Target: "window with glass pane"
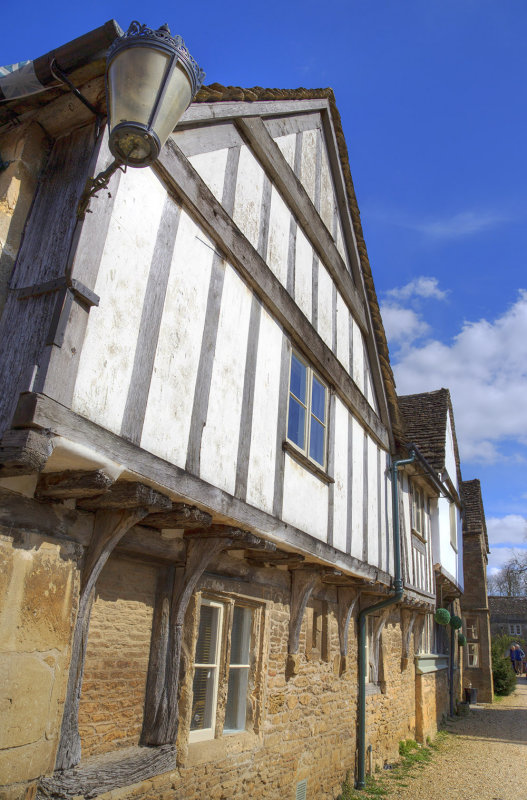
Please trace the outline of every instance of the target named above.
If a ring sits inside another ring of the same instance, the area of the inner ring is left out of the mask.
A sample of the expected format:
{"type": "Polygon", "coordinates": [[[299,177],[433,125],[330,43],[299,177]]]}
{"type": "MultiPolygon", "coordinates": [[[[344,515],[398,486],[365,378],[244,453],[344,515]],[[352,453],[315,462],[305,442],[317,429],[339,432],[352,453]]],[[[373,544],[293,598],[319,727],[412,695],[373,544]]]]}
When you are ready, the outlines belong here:
{"type": "Polygon", "coordinates": [[[222,617],[222,605],[203,600],[201,605],[200,612],[200,619],[194,666],[193,699],[190,730],[195,733],[193,738],[200,738],[199,733],[210,735],[214,734],[219,663],[220,640],[222,617]]]}
{"type": "Polygon", "coordinates": [[[310,458],[321,466],[325,466],[325,451],[327,420],[327,388],[314,372],[294,351],[291,356],[287,438],[292,442],[310,458]]]}
{"type": "Polygon", "coordinates": [[[450,532],[451,544],[453,548],[457,550],[457,509],[455,503],[450,503],[450,532]]]}
{"type": "Polygon", "coordinates": [[[472,640],[479,640],[478,626],[478,622],[477,618],[473,617],[466,617],[466,631],[467,639],[472,640]]]}
{"type": "Polygon", "coordinates": [[[231,644],[227,699],[225,712],[224,733],[239,732],[245,730],[247,706],[247,697],[250,663],[250,654],[252,619],[252,609],[235,605],[233,612],[233,619],[231,633],[231,644]]]}
{"type": "Polygon", "coordinates": [[[479,667],[479,644],[475,643],[469,643],[467,646],[467,661],[468,667],[479,667]]]}
{"type": "Polygon", "coordinates": [[[411,490],[412,496],[412,528],[424,538],[426,538],[426,516],[425,512],[426,504],[424,491],[416,485],[412,484],[411,490]]]}

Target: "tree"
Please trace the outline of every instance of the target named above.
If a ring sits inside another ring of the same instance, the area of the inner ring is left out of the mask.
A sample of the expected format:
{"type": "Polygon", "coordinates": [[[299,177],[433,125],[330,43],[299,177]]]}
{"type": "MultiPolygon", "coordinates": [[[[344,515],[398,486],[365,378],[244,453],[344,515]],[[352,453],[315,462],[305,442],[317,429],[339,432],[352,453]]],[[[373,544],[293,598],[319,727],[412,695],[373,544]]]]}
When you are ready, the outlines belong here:
{"type": "Polygon", "coordinates": [[[520,596],[527,595],[527,552],[515,553],[503,566],[498,572],[488,577],[488,594],[507,596],[520,596]]]}

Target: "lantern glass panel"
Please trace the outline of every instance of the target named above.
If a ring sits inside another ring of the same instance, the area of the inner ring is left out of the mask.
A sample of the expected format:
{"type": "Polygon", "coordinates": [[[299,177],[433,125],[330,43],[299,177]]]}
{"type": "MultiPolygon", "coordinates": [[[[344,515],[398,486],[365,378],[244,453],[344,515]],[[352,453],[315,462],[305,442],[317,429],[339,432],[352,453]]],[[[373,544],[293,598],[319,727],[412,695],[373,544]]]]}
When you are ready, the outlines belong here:
{"type": "Polygon", "coordinates": [[[161,50],[142,46],[135,46],[124,49],[116,55],[109,66],[108,75],[110,124],[112,130],[116,125],[126,122],[135,122],[148,126],[154,105],[168,65],[170,61],[170,56],[161,50]]]}
{"type": "Polygon", "coordinates": [[[177,63],[169,78],[154,118],[152,126],[160,141],[161,148],[175,127],[180,118],[192,100],[190,81],[183,67],[177,63]]]}

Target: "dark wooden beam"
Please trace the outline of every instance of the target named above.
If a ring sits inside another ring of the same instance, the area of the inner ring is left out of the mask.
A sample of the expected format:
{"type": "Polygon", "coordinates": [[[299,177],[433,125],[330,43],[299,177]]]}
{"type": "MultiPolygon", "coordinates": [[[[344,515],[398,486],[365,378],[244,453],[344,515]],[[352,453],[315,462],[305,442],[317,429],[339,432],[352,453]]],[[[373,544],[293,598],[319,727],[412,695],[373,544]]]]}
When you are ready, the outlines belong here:
{"type": "Polygon", "coordinates": [[[170,508],[172,504],[169,498],[143,483],[121,481],[116,483],[107,491],[94,497],[81,498],[77,503],[77,507],[86,511],[96,511],[100,509],[128,509],[141,507],[147,510],[144,516],[155,511],[159,511],[170,508]]]}
{"type": "Polygon", "coordinates": [[[157,512],[149,515],[144,519],[144,524],[155,528],[164,529],[176,528],[187,530],[197,528],[203,529],[212,524],[212,515],[196,507],[183,503],[173,503],[171,509],[163,512],[157,512]]]}
{"type": "Polygon", "coordinates": [[[381,446],[387,448],[389,443],[387,429],[373,410],[348,373],[305,316],[285,288],[276,277],[261,256],[243,234],[188,160],[174,142],[169,140],[153,167],[165,185],[188,210],[215,243],[219,250],[236,269],[287,333],[296,346],[305,354],[320,373],[335,389],[342,401],[381,446]]]}
{"type": "Polygon", "coordinates": [[[225,538],[230,540],[229,549],[259,549],[273,554],[276,550],[276,545],[272,542],[266,540],[248,531],[227,525],[213,525],[208,528],[194,531],[189,531],[184,534],[185,538],[191,538],[195,536],[206,539],[225,538]]]}
{"type": "Polygon", "coordinates": [[[264,566],[293,565],[297,566],[304,562],[305,558],[302,554],[282,551],[270,552],[248,549],[245,554],[247,561],[254,566],[264,566]]]}
{"type": "Polygon", "coordinates": [[[40,474],[35,493],[36,499],[53,499],[60,500],[72,498],[78,499],[92,497],[108,490],[115,480],[102,470],[90,471],[71,470],[62,472],[40,474]]]}
{"type": "Polygon", "coordinates": [[[300,631],[305,609],[314,588],[320,577],[320,572],[316,569],[312,567],[310,568],[293,570],[291,573],[291,595],[288,648],[289,655],[296,655],[298,652],[300,631]]]}
{"type": "Polygon", "coordinates": [[[353,556],[345,553],[268,513],[244,502],[207,482],[129,442],[49,398],[43,395],[28,392],[21,395],[14,420],[15,427],[30,428],[50,432],[95,449],[109,458],[125,466],[129,470],[160,486],[190,504],[197,503],[254,530],[258,530],[277,543],[283,543],[292,549],[325,564],[349,573],[360,579],[388,586],[392,583],[388,573],[353,556]]]}
{"type": "Polygon", "coordinates": [[[338,587],[338,621],[339,643],[341,659],[340,674],[346,670],[346,661],[348,650],[348,643],[349,625],[354,608],[360,595],[359,589],[346,587],[338,587]]]}
{"type": "Polygon", "coordinates": [[[271,180],[277,188],[299,223],[324,264],[364,334],[369,335],[364,308],[364,303],[342,258],[330,233],[327,229],[301,182],[289,165],[276,143],[268,132],[262,119],[257,117],[244,117],[236,119],[236,125],[256,155],[271,180]]]}
{"type": "Polygon", "coordinates": [[[44,433],[31,430],[9,430],[4,435],[0,443],[0,478],[31,474],[40,471],[45,465],[53,449],[52,439],[44,433]]]}

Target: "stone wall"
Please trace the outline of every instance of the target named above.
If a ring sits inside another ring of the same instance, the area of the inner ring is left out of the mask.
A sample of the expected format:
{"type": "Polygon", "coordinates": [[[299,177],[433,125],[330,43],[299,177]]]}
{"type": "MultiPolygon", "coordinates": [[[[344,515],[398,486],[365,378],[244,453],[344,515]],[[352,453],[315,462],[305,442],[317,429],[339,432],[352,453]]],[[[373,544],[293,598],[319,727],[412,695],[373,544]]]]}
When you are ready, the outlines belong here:
{"type": "Polygon", "coordinates": [[[76,608],[77,582],[76,558],[79,554],[77,546],[70,543],[59,543],[30,531],[18,532],[14,540],[5,529],[0,537],[0,714],[2,721],[0,728],[0,786],[34,778],[53,769],[69,666],[71,637],[76,608]]]}
{"type": "Polygon", "coordinates": [[[416,701],[416,739],[421,742],[425,742],[428,737],[433,737],[448,713],[449,703],[448,670],[447,668],[425,674],[416,675],[415,691],[416,701]]]}
{"type": "Polygon", "coordinates": [[[138,744],[141,731],[155,590],[156,569],[152,566],[112,557],[104,568],[98,581],[91,616],[79,715],[79,729],[83,757],[106,752],[124,746],[138,744]]]}

